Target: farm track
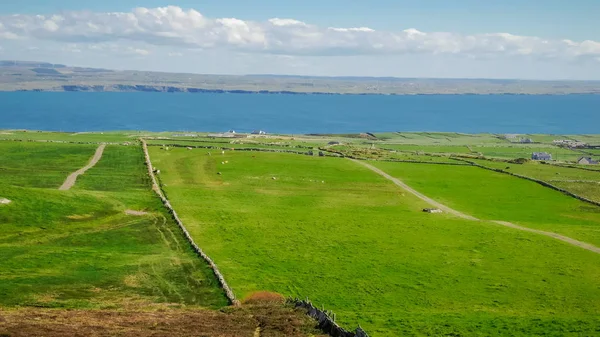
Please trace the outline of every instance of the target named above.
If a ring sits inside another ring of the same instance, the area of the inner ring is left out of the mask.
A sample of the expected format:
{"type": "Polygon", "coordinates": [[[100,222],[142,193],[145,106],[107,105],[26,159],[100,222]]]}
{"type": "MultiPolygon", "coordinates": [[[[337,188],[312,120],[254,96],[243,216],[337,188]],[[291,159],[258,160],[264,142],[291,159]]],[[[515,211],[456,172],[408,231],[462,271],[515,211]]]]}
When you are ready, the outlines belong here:
{"type": "Polygon", "coordinates": [[[415,190],[400,180],[395,178],[383,171],[365,162],[354,159],[349,159],[354,162],[364,166],[369,169],[387,179],[391,181],[398,186],[422,200],[437,208],[461,218],[476,221],[480,219],[474,217],[458,211],[453,209],[434,200],[415,190]]]}
{"type": "Polygon", "coordinates": [[[59,190],[63,191],[70,190],[75,184],[78,177],[83,174],[88,170],[95,166],[102,157],[106,144],[101,144],[97,149],[94,155],[88,164],[82,168],[69,175],[59,189],[59,190]]]}
{"type": "MultiPolygon", "coordinates": [[[[391,181],[398,186],[422,200],[437,208],[461,218],[476,221],[480,221],[480,219],[474,217],[453,209],[434,200],[415,190],[400,180],[373,166],[364,161],[353,159],[350,160],[365,167],[391,181]]],[[[514,229],[542,235],[553,238],[578,247],[600,254],[600,248],[588,243],[580,241],[552,232],[543,231],[521,226],[510,222],[493,220],[493,223],[514,229]]]]}

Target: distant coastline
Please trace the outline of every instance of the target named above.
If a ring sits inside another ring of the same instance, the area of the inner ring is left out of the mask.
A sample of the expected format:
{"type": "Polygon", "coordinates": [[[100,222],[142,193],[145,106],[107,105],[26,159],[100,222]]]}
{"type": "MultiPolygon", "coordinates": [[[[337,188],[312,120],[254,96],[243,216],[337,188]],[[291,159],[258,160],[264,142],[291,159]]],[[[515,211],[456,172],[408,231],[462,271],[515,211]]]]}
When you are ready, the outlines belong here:
{"type": "Polygon", "coordinates": [[[317,91],[313,92],[305,92],[286,90],[274,91],[276,90],[252,90],[230,89],[217,89],[195,88],[167,86],[128,85],[114,84],[116,85],[100,86],[74,85],[66,85],[57,88],[39,89],[34,88],[32,89],[0,90],[3,92],[147,92],[162,93],[223,94],[267,95],[356,95],[363,96],[367,95],[386,96],[406,96],[429,95],[497,95],[518,96],[541,95],[600,95],[600,91],[596,92],[543,93],[522,93],[510,92],[488,93],[467,92],[457,93],[434,92],[420,93],[383,93],[371,92],[353,93],[317,91]]]}
{"type": "Polygon", "coordinates": [[[351,76],[333,77],[285,75],[222,75],[154,72],[144,71],[118,71],[106,69],[78,67],[42,62],[8,61],[0,61],[0,92],[29,91],[60,92],[133,92],[190,93],[234,94],[270,94],[307,95],[558,95],[581,94],[600,94],[600,81],[584,81],[495,79],[404,78],[390,77],[355,77],[351,76]]]}

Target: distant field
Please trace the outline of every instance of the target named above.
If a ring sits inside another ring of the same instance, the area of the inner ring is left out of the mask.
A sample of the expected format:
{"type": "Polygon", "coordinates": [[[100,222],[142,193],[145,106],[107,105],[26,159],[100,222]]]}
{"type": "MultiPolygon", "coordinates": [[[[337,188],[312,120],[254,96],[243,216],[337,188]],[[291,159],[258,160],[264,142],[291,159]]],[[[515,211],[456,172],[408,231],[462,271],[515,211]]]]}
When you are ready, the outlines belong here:
{"type": "Polygon", "coordinates": [[[69,173],[85,165],[94,152],[96,146],[46,143],[0,142],[0,198],[7,198],[13,202],[0,207],[0,307],[30,306],[52,308],[150,308],[154,305],[180,306],[185,305],[216,308],[226,305],[227,301],[218,287],[211,270],[191,251],[179,230],[164,211],[160,202],[151,192],[140,147],[109,146],[98,165],[79,178],[73,191],[57,191],[58,187],[69,173]],[[147,212],[147,215],[133,216],[124,214],[127,209],[147,212]]]}
{"type": "Polygon", "coordinates": [[[53,132],[31,131],[0,130],[0,140],[45,140],[71,142],[133,142],[136,138],[136,134],[142,134],[138,132],[124,133],[126,132],[94,132],[72,133],[53,132]]]}
{"type": "Polygon", "coordinates": [[[8,184],[12,186],[50,188],[58,188],[70,173],[84,166],[89,160],[94,153],[97,146],[93,145],[52,144],[21,142],[0,142],[0,186],[8,184]]]}
{"type": "Polygon", "coordinates": [[[495,220],[508,221],[530,227],[559,233],[589,243],[600,245],[600,207],[590,205],[530,181],[475,167],[437,165],[433,166],[404,163],[386,163],[382,162],[373,164],[390,174],[401,179],[417,190],[453,208],[486,220],[495,220]]]}
{"type": "MultiPolygon", "coordinates": [[[[478,336],[549,335],[593,335],[600,326],[597,316],[600,306],[600,256],[556,240],[487,223],[457,219],[446,214],[432,215],[420,211],[426,204],[370,171],[345,159],[309,157],[289,154],[237,152],[208,156],[206,150],[173,149],[166,151],[151,146],[150,151],[155,166],[161,170],[160,179],[169,198],[195,239],[216,262],[236,293],[241,298],[257,290],[275,291],[289,296],[308,297],[337,313],[337,320],[349,328],[359,323],[373,336],[432,335],[478,336]]],[[[480,216],[514,215],[510,219],[525,219],[533,223],[553,219],[549,226],[598,242],[600,238],[593,233],[597,214],[574,200],[514,178],[505,179],[479,168],[438,165],[379,163],[379,165],[404,178],[404,168],[408,168],[413,183],[452,205],[480,216]],[[532,209],[517,210],[518,201],[538,197],[549,199],[531,199],[532,209]],[[587,217],[587,230],[579,221],[587,217]]]]}
{"type": "Polygon", "coordinates": [[[395,133],[391,133],[375,134],[380,138],[387,143],[394,144],[432,145],[450,145],[454,146],[469,145],[506,143],[507,141],[499,138],[499,136],[491,134],[474,134],[452,133],[428,132],[399,132],[395,133]]]}
{"type": "Polygon", "coordinates": [[[289,146],[282,146],[275,144],[270,144],[262,143],[258,144],[254,143],[237,143],[221,142],[199,141],[173,140],[151,140],[147,142],[150,145],[162,145],[175,144],[183,146],[196,147],[213,147],[217,149],[260,149],[281,150],[288,151],[307,152],[312,149],[301,148],[297,148],[289,146]]]}
{"type": "Polygon", "coordinates": [[[471,152],[467,146],[437,146],[417,145],[413,145],[405,144],[407,145],[387,144],[383,144],[378,146],[381,147],[379,148],[401,151],[421,152],[432,153],[469,153],[471,152]]]}
{"type": "Polygon", "coordinates": [[[551,154],[554,160],[565,161],[575,161],[585,154],[573,150],[561,148],[553,146],[536,144],[532,145],[520,144],[515,145],[507,146],[483,147],[475,146],[471,147],[473,152],[482,154],[487,157],[490,157],[506,159],[511,159],[522,158],[531,159],[533,152],[546,152],[551,154]]]}

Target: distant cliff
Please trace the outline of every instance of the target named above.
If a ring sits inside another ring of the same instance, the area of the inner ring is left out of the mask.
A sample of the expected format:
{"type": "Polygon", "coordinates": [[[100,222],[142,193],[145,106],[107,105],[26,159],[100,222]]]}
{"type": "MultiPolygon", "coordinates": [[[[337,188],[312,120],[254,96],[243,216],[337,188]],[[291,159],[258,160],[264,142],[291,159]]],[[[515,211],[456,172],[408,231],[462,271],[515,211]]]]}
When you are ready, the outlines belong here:
{"type": "Polygon", "coordinates": [[[114,85],[65,85],[61,86],[61,90],[52,89],[46,90],[41,90],[33,89],[36,91],[57,91],[80,92],[152,92],[175,93],[214,93],[249,94],[290,94],[305,95],[309,94],[322,95],[338,95],[337,93],[317,92],[307,92],[281,91],[260,90],[256,91],[248,90],[236,90],[214,89],[192,88],[169,86],[139,85],[126,85],[116,84],[114,85]]]}

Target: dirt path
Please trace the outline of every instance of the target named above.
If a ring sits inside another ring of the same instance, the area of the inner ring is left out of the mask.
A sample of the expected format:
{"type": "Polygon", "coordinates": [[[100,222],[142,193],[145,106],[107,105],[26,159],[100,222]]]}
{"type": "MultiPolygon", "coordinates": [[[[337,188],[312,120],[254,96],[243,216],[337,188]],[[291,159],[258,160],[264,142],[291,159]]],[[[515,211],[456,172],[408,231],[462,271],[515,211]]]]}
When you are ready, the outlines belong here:
{"type": "Polygon", "coordinates": [[[106,145],[102,143],[97,149],[94,155],[88,164],[84,167],[69,175],[65,181],[59,189],[62,191],[71,189],[74,185],[78,176],[84,174],[88,170],[97,164],[97,163],[101,158],[106,145]]]}
{"type": "MultiPolygon", "coordinates": [[[[398,179],[393,177],[381,170],[371,165],[366,162],[353,159],[349,159],[356,163],[364,166],[376,173],[391,181],[398,186],[433,206],[446,212],[468,220],[478,221],[479,219],[476,218],[453,209],[438,202],[420,193],[398,179]]],[[[556,239],[581,248],[600,254],[600,248],[593,245],[570,238],[556,233],[539,230],[521,226],[510,222],[502,221],[491,221],[492,222],[504,226],[515,229],[542,235],[556,239]]]]}
{"type": "Polygon", "coordinates": [[[593,245],[570,238],[556,233],[539,230],[534,229],[517,225],[513,223],[502,221],[492,221],[492,222],[508,227],[520,230],[538,234],[543,235],[557,239],[575,246],[577,246],[590,251],[600,254],[600,248],[593,245]]]}
{"type": "Polygon", "coordinates": [[[364,161],[354,160],[356,159],[349,159],[356,163],[364,166],[387,179],[391,181],[398,186],[422,200],[437,208],[461,218],[475,221],[480,220],[476,218],[453,209],[434,200],[415,190],[400,180],[371,165],[364,161]]]}

